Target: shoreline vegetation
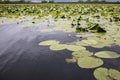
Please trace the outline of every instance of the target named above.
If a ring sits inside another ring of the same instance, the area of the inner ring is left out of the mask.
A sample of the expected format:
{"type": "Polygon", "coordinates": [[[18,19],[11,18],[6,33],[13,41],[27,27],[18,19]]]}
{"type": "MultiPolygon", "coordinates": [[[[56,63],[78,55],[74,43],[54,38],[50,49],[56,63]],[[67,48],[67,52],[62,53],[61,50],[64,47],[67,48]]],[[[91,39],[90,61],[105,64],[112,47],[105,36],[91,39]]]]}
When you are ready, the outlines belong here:
{"type": "MultiPolygon", "coordinates": [[[[15,40],[14,44],[20,43],[20,48],[15,49],[15,54],[18,55],[16,53],[18,49],[21,53],[21,50],[23,50],[22,54],[26,53],[31,55],[33,53],[40,55],[37,58],[41,57],[45,57],[49,60],[53,59],[53,60],[58,58],[58,60],[62,59],[65,59],[61,61],[66,61],[66,65],[68,63],[74,63],[78,66],[76,70],[78,69],[80,73],[81,73],[79,77],[83,78],[82,74],[88,73],[88,71],[92,69],[93,71],[89,73],[91,77],[95,78],[90,80],[120,80],[120,66],[119,62],[120,60],[120,9],[119,4],[93,4],[95,3],[89,4],[83,4],[77,3],[79,4],[59,3],[61,4],[53,3],[37,4],[29,3],[31,4],[26,4],[20,3],[22,4],[1,4],[0,7],[0,23],[1,29],[0,27],[2,37],[1,38],[5,45],[9,46],[10,41],[14,41],[15,40]],[[54,56],[51,56],[55,54],[62,54],[61,58],[55,57],[58,55],[54,56]],[[40,54],[44,54],[44,53],[49,55],[52,57],[50,58],[46,57],[48,56],[43,56],[40,54]],[[71,57],[67,57],[68,53],[70,53],[71,57]],[[85,70],[85,73],[81,71],[80,72],[81,69],[85,70]],[[27,43],[25,47],[25,49],[23,43],[27,43]],[[36,50],[40,48],[40,51],[36,50]],[[18,41],[23,41],[22,43],[18,41]],[[66,50],[65,52],[63,51],[61,50],[66,50]],[[63,52],[58,52],[58,51],[62,51],[63,52]],[[72,51],[70,52],[66,52],[67,51],[72,51]],[[30,47],[28,47],[29,45],[30,43],[30,47]],[[48,51],[52,51],[51,53],[48,51]]],[[[62,70],[62,74],[65,69],[65,73],[67,67],[64,67],[65,63],[60,62],[62,66],[63,72],[62,70]]],[[[51,63],[49,64],[53,66],[52,70],[59,66],[55,66],[54,67],[54,61],[52,65],[51,63]]],[[[43,58],[42,60],[38,60],[39,64],[44,63],[43,58]]],[[[74,65],[72,69],[75,69],[74,65]]],[[[38,67],[40,71],[42,69],[38,67]]],[[[75,74],[79,75],[79,74],[75,72],[75,74]]],[[[90,79],[88,76],[87,80],[90,79]]],[[[26,69],[28,67],[28,63],[27,65],[26,69]]],[[[19,46],[18,44],[15,47],[19,46]]],[[[47,69],[50,66],[46,67],[47,69]]],[[[73,75],[73,79],[75,80],[74,77],[73,75]]],[[[14,45],[12,46],[14,49],[14,45]]],[[[59,64],[59,62],[55,62],[59,64]]],[[[71,71],[72,67],[70,67],[71,71]]],[[[51,76],[48,77],[52,78],[51,76]]],[[[4,46],[3,49],[4,51],[4,46]]],[[[31,56],[30,59],[31,61],[31,56]]],[[[24,57],[23,60],[24,62],[24,57]]],[[[68,73],[69,75],[69,70],[68,73]]],[[[45,65],[46,66],[46,62],[45,65]]]]}
{"type": "MultiPolygon", "coordinates": [[[[32,20],[34,25],[36,23],[35,21],[36,19],[40,20],[43,19],[48,20],[49,23],[52,20],[56,21],[60,19],[64,20],[66,19],[70,21],[69,24],[71,24],[71,27],[75,27],[76,28],[76,32],[85,32],[100,33],[104,33],[108,32],[104,29],[106,23],[110,23],[110,26],[113,23],[118,24],[120,20],[119,12],[119,8],[118,8],[120,5],[116,5],[112,4],[113,5],[106,4],[102,4],[96,5],[98,4],[91,4],[93,5],[88,4],[84,5],[84,4],[51,4],[24,4],[16,5],[12,4],[14,5],[5,4],[7,5],[3,4],[5,5],[1,5],[1,10],[0,17],[9,18],[14,18],[23,20],[22,22],[26,21],[25,18],[26,20],[25,16],[33,16],[32,20]]],[[[3,24],[7,21],[4,21],[4,19],[1,19],[1,24],[3,24]]],[[[19,22],[16,23],[19,24],[19,22]]],[[[73,29],[72,31],[74,31],[73,29]]]]}
{"type": "Polygon", "coordinates": [[[0,4],[120,4],[120,2],[119,1],[115,2],[109,2],[101,1],[97,1],[87,2],[89,1],[83,2],[35,2],[27,1],[29,2],[19,1],[11,1],[13,2],[9,1],[0,1],[0,4]]]}

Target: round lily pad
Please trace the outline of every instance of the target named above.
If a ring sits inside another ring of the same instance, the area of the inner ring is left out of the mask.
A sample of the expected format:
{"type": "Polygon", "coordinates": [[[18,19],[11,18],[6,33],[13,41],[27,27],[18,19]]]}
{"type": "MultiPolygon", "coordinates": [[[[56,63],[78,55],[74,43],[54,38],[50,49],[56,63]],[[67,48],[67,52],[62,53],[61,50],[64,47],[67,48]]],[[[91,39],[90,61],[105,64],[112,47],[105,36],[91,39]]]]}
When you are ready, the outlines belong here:
{"type": "Polygon", "coordinates": [[[87,39],[89,40],[82,40],[81,42],[85,44],[92,45],[94,45],[98,43],[96,40],[91,40],[87,39]]]}
{"type": "Polygon", "coordinates": [[[56,45],[51,45],[50,48],[50,50],[52,50],[56,51],[66,49],[66,45],[64,44],[54,44],[56,45]]]}
{"type": "Polygon", "coordinates": [[[120,56],[120,54],[115,53],[117,52],[107,51],[102,51],[95,53],[95,56],[102,58],[119,58],[120,56]]]}
{"type": "Polygon", "coordinates": [[[49,40],[41,42],[38,44],[44,46],[54,45],[59,43],[59,41],[53,40],[49,40]]]}
{"type": "Polygon", "coordinates": [[[68,45],[67,48],[68,50],[73,51],[85,50],[87,48],[80,46],[72,45],[68,45]]]}
{"type": "Polygon", "coordinates": [[[107,68],[99,68],[95,70],[93,74],[94,74],[94,77],[98,80],[113,80],[107,75],[109,75],[108,70],[107,68]]]}
{"type": "Polygon", "coordinates": [[[94,77],[98,80],[120,80],[120,72],[114,69],[109,69],[101,67],[102,68],[97,68],[94,72],[94,77]]]}
{"type": "Polygon", "coordinates": [[[100,66],[103,65],[103,61],[101,59],[92,57],[82,57],[84,58],[79,58],[77,63],[79,67],[84,68],[95,68],[100,66]]]}
{"type": "Polygon", "coordinates": [[[109,75],[115,80],[120,80],[120,72],[114,69],[109,69],[109,75]]]}
{"type": "Polygon", "coordinates": [[[76,51],[72,53],[73,56],[77,58],[84,57],[92,56],[94,54],[86,50],[82,50],[80,51],[76,51]]]}

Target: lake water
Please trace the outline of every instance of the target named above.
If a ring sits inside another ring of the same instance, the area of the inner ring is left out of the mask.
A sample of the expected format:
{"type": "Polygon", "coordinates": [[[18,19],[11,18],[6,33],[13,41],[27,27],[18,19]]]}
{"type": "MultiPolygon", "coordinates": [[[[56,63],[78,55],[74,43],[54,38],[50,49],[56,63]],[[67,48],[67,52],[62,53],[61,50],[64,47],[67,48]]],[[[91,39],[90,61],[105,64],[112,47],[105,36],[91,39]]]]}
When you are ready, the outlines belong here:
{"type": "MultiPolygon", "coordinates": [[[[43,46],[39,46],[38,43],[42,41],[49,40],[57,40],[61,42],[62,43],[66,43],[76,41],[77,38],[75,37],[70,37],[69,38],[68,33],[60,31],[53,32],[47,33],[43,33],[38,30],[40,30],[47,27],[47,25],[43,25],[36,27],[22,28],[18,27],[22,24],[11,23],[10,24],[6,24],[0,25],[0,80],[96,80],[93,75],[93,71],[96,69],[85,69],[81,68],[76,64],[78,63],[68,63],[64,60],[67,58],[72,58],[72,51],[65,50],[57,51],[52,51],[48,48],[50,47],[43,46]]],[[[101,66],[104,67],[113,68],[119,70],[120,70],[120,60],[119,58],[117,59],[110,59],[112,60],[107,59],[103,59],[105,63],[101,66]]],[[[120,46],[114,45],[112,47],[108,47],[100,48],[101,49],[90,47],[86,47],[89,51],[94,52],[106,50],[113,51],[119,53],[120,53],[120,46]]],[[[77,34],[73,32],[72,35],[73,35],[77,34]]]]}

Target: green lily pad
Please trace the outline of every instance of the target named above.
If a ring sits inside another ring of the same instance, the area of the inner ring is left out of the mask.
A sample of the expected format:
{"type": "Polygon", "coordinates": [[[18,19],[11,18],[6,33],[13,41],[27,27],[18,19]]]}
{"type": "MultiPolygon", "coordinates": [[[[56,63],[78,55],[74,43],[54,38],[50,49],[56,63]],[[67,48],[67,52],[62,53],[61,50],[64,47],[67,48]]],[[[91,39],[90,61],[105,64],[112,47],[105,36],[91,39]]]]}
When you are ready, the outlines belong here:
{"type": "Polygon", "coordinates": [[[93,72],[95,73],[93,73],[95,78],[98,80],[120,80],[120,72],[114,69],[109,69],[101,67],[102,68],[98,68],[93,72]]]}
{"type": "Polygon", "coordinates": [[[72,57],[74,58],[70,59],[66,58],[65,61],[68,63],[75,63],[76,62],[76,58],[72,57]]]}
{"type": "Polygon", "coordinates": [[[67,48],[68,50],[73,51],[86,50],[86,48],[81,46],[72,45],[68,45],[67,48]]]}
{"type": "Polygon", "coordinates": [[[82,40],[81,42],[85,44],[92,45],[97,44],[99,43],[95,40],[82,40]]]}
{"type": "Polygon", "coordinates": [[[54,44],[56,45],[51,45],[50,47],[50,51],[51,50],[55,51],[62,50],[66,49],[66,45],[64,44],[54,44]]]}
{"type": "Polygon", "coordinates": [[[54,30],[50,29],[45,29],[41,30],[41,32],[52,32],[54,30]]]}
{"type": "Polygon", "coordinates": [[[54,45],[59,43],[59,41],[53,40],[49,40],[41,42],[40,41],[39,45],[46,46],[54,45]]]}
{"type": "Polygon", "coordinates": [[[59,26],[59,27],[52,28],[56,31],[60,31],[69,32],[75,32],[75,29],[68,26],[64,27],[66,26],[61,27],[63,26],[59,26]]]}
{"type": "Polygon", "coordinates": [[[103,61],[101,59],[92,57],[85,57],[81,58],[78,58],[78,62],[77,63],[79,67],[84,68],[95,68],[100,66],[103,65],[103,61]]]}
{"type": "Polygon", "coordinates": [[[26,24],[19,27],[23,28],[32,27],[38,26],[38,24],[26,23],[26,24]]]}
{"type": "Polygon", "coordinates": [[[80,51],[76,51],[72,53],[73,56],[77,58],[86,57],[92,56],[94,54],[86,50],[82,50],[80,51]]]}
{"type": "Polygon", "coordinates": [[[114,69],[109,69],[109,75],[113,78],[115,79],[113,80],[120,80],[120,72],[114,69]]]}
{"type": "Polygon", "coordinates": [[[107,68],[99,68],[95,70],[93,74],[94,74],[94,77],[98,80],[113,80],[107,75],[109,75],[108,70],[107,68]]]}
{"type": "Polygon", "coordinates": [[[115,53],[117,52],[107,51],[102,51],[95,53],[95,56],[102,58],[119,58],[120,56],[120,54],[115,53]]]}
{"type": "Polygon", "coordinates": [[[75,29],[73,28],[67,28],[62,30],[65,32],[75,32],[75,29]]]}

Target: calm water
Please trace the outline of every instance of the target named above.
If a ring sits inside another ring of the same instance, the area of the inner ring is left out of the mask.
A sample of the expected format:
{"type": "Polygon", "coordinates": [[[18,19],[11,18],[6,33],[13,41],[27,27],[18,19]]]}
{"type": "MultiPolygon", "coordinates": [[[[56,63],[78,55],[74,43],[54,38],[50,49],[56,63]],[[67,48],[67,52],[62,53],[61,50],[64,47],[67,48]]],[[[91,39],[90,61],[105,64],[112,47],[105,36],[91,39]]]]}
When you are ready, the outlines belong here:
{"type": "MultiPolygon", "coordinates": [[[[62,32],[42,33],[39,30],[43,29],[43,26],[46,28],[46,25],[44,25],[37,27],[23,28],[17,27],[20,25],[18,24],[10,23],[12,24],[1,25],[0,28],[0,80],[95,80],[94,76],[93,75],[93,70],[95,69],[82,69],[78,67],[76,63],[69,63],[65,62],[66,57],[67,58],[71,58],[72,57],[71,54],[72,52],[67,50],[57,51],[53,51],[49,50],[49,47],[47,47],[39,46],[38,43],[45,40],[57,40],[61,42],[62,43],[72,42],[76,40],[76,38],[74,37],[68,37],[68,33],[62,32]]],[[[103,66],[110,68],[114,68],[115,69],[120,70],[120,59],[115,59],[107,60],[109,59],[104,59],[105,63],[103,66]]],[[[105,47],[101,49],[94,48],[90,47],[86,47],[89,51],[94,52],[103,50],[107,50],[114,51],[120,53],[120,47],[118,46],[113,45],[112,47],[105,47]]],[[[74,33],[70,33],[74,35],[76,34],[74,33]]]]}

